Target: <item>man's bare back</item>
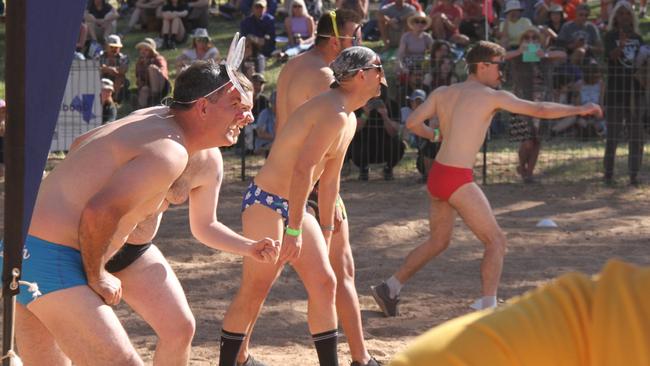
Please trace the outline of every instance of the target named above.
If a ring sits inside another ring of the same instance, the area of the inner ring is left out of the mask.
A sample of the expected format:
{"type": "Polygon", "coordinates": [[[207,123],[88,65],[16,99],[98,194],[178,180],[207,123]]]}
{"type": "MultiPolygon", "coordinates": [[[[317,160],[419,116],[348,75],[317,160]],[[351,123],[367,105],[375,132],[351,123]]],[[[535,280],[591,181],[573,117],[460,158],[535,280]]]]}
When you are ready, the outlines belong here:
{"type": "Polygon", "coordinates": [[[289,61],[280,73],[277,84],[277,96],[276,129],[277,132],[281,131],[290,116],[296,109],[307,101],[329,89],[329,85],[333,79],[333,75],[326,62],[316,49],[314,49],[298,56],[289,61]]]}

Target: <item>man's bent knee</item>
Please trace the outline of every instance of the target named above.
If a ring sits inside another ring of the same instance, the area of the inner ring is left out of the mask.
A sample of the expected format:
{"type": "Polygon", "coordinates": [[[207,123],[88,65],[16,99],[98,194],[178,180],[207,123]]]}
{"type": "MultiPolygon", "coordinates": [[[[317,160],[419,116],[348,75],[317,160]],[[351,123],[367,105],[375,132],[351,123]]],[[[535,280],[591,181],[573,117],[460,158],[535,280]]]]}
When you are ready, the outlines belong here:
{"type": "Polygon", "coordinates": [[[183,348],[191,344],[196,328],[195,318],[192,314],[188,314],[188,316],[182,316],[182,315],[172,319],[167,319],[164,328],[160,329],[158,335],[161,341],[168,344],[176,344],[178,347],[183,348]]]}

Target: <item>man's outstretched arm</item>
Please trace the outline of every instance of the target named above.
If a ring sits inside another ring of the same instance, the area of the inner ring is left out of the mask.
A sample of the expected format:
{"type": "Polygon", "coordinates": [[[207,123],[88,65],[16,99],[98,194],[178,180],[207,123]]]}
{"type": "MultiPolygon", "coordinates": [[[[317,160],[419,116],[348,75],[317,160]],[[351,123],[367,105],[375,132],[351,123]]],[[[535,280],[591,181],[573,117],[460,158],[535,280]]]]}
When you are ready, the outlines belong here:
{"type": "Polygon", "coordinates": [[[594,103],[588,103],[583,105],[577,106],[548,102],[534,102],[518,98],[512,93],[505,91],[496,91],[494,96],[495,104],[495,109],[502,109],[512,113],[526,115],[539,118],[548,119],[556,119],[576,115],[593,115],[600,118],[603,114],[600,106],[594,103]]]}

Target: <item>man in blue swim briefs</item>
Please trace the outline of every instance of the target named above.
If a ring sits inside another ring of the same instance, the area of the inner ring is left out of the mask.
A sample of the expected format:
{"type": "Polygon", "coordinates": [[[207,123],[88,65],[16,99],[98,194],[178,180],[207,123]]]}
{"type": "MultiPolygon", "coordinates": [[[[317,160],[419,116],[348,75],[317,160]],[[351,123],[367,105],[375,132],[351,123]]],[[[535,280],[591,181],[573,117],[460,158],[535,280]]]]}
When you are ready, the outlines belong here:
{"type": "MultiPolygon", "coordinates": [[[[78,365],[143,365],[110,305],[118,304],[123,295],[148,322],[146,314],[160,316],[162,309],[148,313],[141,308],[153,299],[138,303],[139,298],[135,285],[145,288],[148,284],[130,282],[136,277],[125,275],[124,293],[120,279],[104,269],[107,260],[122,247],[127,239],[137,240],[135,228],[155,221],[173,199],[174,183],[179,184],[190,160],[214,147],[232,145],[237,139],[240,128],[250,121],[242,104],[250,87],[249,81],[242,75],[226,66],[198,61],[178,76],[170,107],[156,108],[133,114],[89,133],[48,176],[41,184],[26,242],[22,279],[38,284],[42,296],[34,297],[23,288],[18,298],[16,329],[19,350],[26,364],[43,365],[67,365],[71,362],[78,365]]],[[[207,245],[275,264],[278,253],[276,243],[270,239],[250,240],[236,234],[222,225],[211,232],[203,230],[205,221],[215,222],[214,207],[203,204],[190,213],[193,234],[207,245]]],[[[154,364],[188,364],[189,349],[173,354],[163,343],[159,345],[154,364]]],[[[206,200],[214,196],[218,188],[213,185],[189,192],[190,200],[206,200]]],[[[150,248],[141,257],[164,260],[148,253],[160,254],[150,248]]],[[[155,305],[163,309],[167,304],[160,302],[155,305]]]]}
{"type": "Polygon", "coordinates": [[[444,251],[450,243],[456,212],[460,215],[471,231],[483,242],[485,249],[481,265],[482,297],[477,300],[472,307],[478,309],[496,307],[498,289],[506,247],[506,239],[494,216],[488,201],[479,186],[473,182],[472,168],[494,114],[500,109],[515,113],[547,119],[555,119],[573,115],[603,115],[600,107],[593,103],[577,106],[543,102],[533,102],[520,99],[509,92],[496,89],[501,82],[505,51],[501,46],[482,40],[468,52],[466,59],[469,66],[469,78],[464,82],[436,89],[408,118],[407,127],[418,136],[435,141],[438,132],[426,125],[425,120],[437,117],[440,122],[440,132],[444,138],[428,177],[428,187],[430,199],[430,237],[409,253],[401,267],[387,280],[372,288],[374,298],[386,316],[396,316],[398,312],[399,293],[405,282],[432,259],[444,251]]]}

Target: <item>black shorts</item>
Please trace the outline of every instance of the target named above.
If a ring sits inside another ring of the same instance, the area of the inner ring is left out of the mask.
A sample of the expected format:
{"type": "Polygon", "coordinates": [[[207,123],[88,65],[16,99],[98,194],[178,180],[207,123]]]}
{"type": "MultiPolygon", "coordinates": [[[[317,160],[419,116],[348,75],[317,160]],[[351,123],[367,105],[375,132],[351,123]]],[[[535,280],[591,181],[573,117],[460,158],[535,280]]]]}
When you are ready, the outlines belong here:
{"type": "Polygon", "coordinates": [[[151,242],[143,244],[138,244],[138,245],[126,243],[109,259],[105,265],[105,269],[111,273],[115,273],[123,270],[134,262],[146,252],[152,244],[151,242]]]}

